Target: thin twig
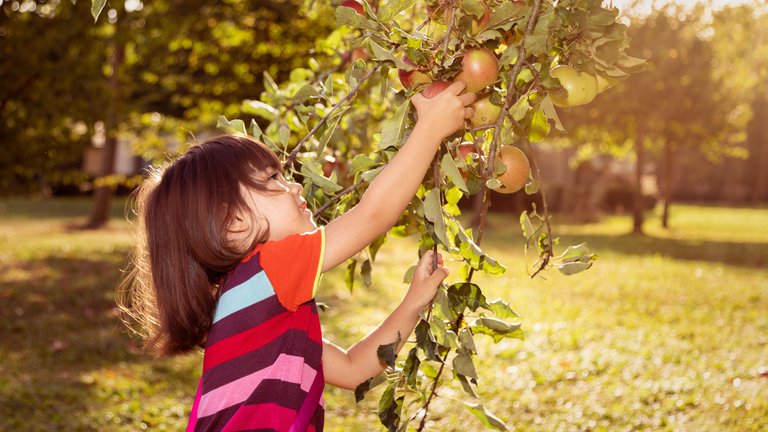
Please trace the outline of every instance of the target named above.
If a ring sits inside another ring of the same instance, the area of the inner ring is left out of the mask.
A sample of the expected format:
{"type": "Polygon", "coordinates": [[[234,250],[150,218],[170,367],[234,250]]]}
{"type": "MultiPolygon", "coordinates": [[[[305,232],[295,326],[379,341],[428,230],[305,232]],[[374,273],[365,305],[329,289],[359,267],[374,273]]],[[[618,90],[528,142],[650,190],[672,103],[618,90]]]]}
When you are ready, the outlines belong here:
{"type": "Polygon", "coordinates": [[[295,160],[297,154],[308,139],[314,135],[317,131],[339,107],[354,96],[359,89],[375,72],[379,70],[382,65],[380,62],[364,76],[362,78],[352,90],[335,104],[331,108],[328,113],[324,116],[306,136],[300,140],[296,147],[291,152],[284,165],[285,168],[290,167],[295,160]]]}
{"type": "Polygon", "coordinates": [[[365,180],[361,177],[356,183],[348,187],[332,197],[325,203],[314,212],[314,217],[317,217],[319,215],[332,204],[337,201],[342,197],[352,192],[358,188],[365,180]]]}

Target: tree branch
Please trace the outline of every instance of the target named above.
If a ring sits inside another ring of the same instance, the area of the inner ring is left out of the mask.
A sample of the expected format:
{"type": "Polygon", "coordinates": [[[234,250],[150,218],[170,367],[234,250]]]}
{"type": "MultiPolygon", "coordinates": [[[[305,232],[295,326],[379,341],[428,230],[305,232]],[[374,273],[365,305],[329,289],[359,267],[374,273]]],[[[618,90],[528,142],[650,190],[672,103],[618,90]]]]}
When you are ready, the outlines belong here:
{"type": "MultiPolygon", "coordinates": [[[[483,177],[486,181],[493,174],[493,170],[496,147],[501,138],[502,128],[505,116],[500,116],[495,125],[494,135],[489,152],[488,165],[483,177]]],[[[443,358],[443,361],[434,379],[432,388],[424,406],[424,413],[417,431],[421,432],[425,426],[427,416],[430,404],[434,397],[439,379],[443,371],[450,350],[448,350],[443,358]]],[[[485,229],[488,209],[490,205],[489,197],[490,193],[488,188],[485,184],[483,187],[483,200],[481,209],[480,224],[478,231],[476,242],[479,245],[485,229]]],[[[516,79],[525,61],[526,53],[523,42],[518,47],[518,58],[510,74],[510,87],[514,89],[516,79]]],[[[541,0],[534,0],[530,19],[527,24],[523,41],[530,35],[535,27],[541,4],[541,0]]],[[[502,113],[507,113],[511,104],[513,98],[517,93],[511,90],[506,96],[502,113]]],[[[463,318],[463,313],[460,313],[454,325],[457,330],[463,318]]],[[[471,268],[466,282],[470,282],[475,270],[471,268]]],[[[453,22],[453,12],[451,15],[451,25],[453,22]]]]}

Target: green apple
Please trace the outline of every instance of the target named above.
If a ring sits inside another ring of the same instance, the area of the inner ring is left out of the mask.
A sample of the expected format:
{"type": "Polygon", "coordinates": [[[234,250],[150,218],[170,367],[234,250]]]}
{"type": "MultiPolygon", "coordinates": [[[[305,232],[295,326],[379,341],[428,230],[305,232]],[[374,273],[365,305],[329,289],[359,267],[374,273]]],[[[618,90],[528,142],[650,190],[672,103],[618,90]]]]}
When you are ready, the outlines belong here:
{"type": "Polygon", "coordinates": [[[559,80],[562,86],[567,91],[567,98],[562,98],[552,95],[551,98],[555,105],[563,107],[568,107],[584,105],[594,100],[597,94],[597,80],[595,76],[585,72],[580,72],[571,66],[563,65],[559,65],[550,70],[550,75],[559,80]]]}

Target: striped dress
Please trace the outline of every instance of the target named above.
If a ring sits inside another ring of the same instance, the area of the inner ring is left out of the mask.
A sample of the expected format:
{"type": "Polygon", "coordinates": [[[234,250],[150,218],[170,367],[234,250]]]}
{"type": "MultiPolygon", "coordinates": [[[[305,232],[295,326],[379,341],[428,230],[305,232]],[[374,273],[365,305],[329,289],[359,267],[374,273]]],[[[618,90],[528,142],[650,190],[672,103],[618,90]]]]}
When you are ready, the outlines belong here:
{"type": "Polygon", "coordinates": [[[206,343],[201,380],[192,410],[187,431],[323,431],[324,414],[321,331],[314,296],[321,274],[325,242],[324,229],[320,228],[312,232],[288,236],[282,240],[260,244],[236,267],[220,290],[213,321],[206,343]]]}

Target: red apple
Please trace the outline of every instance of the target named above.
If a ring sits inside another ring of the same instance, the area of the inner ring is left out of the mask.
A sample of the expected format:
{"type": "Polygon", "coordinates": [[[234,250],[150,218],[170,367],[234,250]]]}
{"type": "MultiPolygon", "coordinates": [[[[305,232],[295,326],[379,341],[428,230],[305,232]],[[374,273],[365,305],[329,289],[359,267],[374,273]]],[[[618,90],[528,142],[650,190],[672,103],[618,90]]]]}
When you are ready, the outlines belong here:
{"type": "Polygon", "coordinates": [[[466,156],[473,153],[478,154],[483,154],[482,149],[478,147],[475,143],[467,141],[460,143],[457,147],[457,153],[462,159],[466,160],[466,156]]]}
{"type": "MultiPolygon", "coordinates": [[[[431,81],[428,75],[420,71],[415,69],[410,71],[406,71],[401,69],[398,72],[398,76],[404,88],[411,88],[416,85],[429,83],[431,81]]],[[[404,56],[403,60],[405,63],[413,66],[417,66],[408,58],[404,56]]]]}
{"type": "Polygon", "coordinates": [[[472,23],[471,32],[472,35],[479,33],[486,28],[490,22],[491,15],[491,11],[487,4],[485,2],[481,3],[484,11],[482,15],[479,19],[473,19],[472,23]]]}
{"type": "Polygon", "coordinates": [[[498,79],[499,73],[499,67],[498,60],[493,52],[487,49],[479,48],[466,51],[463,56],[460,72],[456,78],[465,82],[467,86],[465,91],[470,92],[477,92],[492,84],[498,79]]]}
{"type": "Polygon", "coordinates": [[[469,106],[474,110],[472,117],[469,120],[471,127],[476,128],[495,124],[498,118],[501,113],[502,107],[492,103],[489,97],[484,97],[477,100],[469,106]]]}
{"type": "Polygon", "coordinates": [[[524,152],[518,148],[513,146],[501,146],[498,150],[496,157],[496,163],[502,163],[506,166],[506,170],[498,178],[502,186],[494,191],[505,194],[510,194],[516,192],[525,186],[530,175],[530,164],[524,152]]]}
{"type": "Polygon", "coordinates": [[[445,81],[435,81],[428,86],[422,91],[422,95],[427,98],[430,99],[436,96],[441,93],[453,83],[445,81]]]}
{"type": "Polygon", "coordinates": [[[364,16],[366,15],[362,4],[355,0],[344,0],[340,5],[340,7],[348,7],[353,9],[359,14],[364,16]]]}

